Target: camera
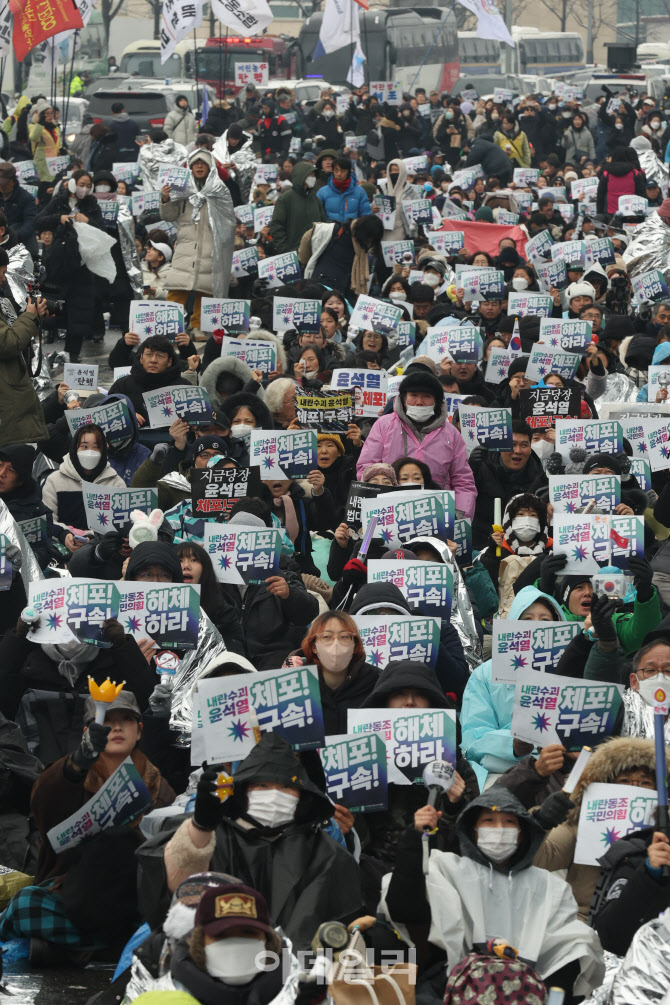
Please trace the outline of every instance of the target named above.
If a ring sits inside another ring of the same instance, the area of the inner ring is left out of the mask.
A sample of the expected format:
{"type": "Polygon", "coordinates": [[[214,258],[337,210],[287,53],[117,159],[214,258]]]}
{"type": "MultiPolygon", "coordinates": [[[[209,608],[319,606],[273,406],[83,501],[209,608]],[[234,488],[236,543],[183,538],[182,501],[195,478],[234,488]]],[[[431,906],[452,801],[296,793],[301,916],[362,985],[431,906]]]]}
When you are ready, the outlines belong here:
{"type": "Polygon", "coordinates": [[[627,314],[629,296],[628,281],[624,276],[614,275],[610,281],[610,288],[607,292],[606,297],[606,305],[613,313],[622,314],[627,314]]]}
{"type": "Polygon", "coordinates": [[[403,253],[402,260],[404,264],[409,265],[413,263],[414,257],[411,252],[407,251],[403,253]]]}

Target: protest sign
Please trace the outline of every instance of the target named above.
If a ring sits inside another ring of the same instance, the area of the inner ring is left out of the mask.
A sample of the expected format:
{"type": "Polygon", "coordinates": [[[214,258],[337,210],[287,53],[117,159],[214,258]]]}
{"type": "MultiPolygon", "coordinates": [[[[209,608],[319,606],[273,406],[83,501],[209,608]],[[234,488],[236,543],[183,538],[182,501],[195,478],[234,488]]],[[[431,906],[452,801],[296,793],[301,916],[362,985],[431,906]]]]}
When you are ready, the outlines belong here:
{"type": "Polygon", "coordinates": [[[629,561],[630,557],[644,558],[644,517],[635,515],[623,515],[619,516],[613,515],[611,519],[610,540],[610,564],[624,571],[631,571],[629,561]]]}
{"type": "Polygon", "coordinates": [[[254,211],[254,232],[258,234],[264,227],[268,227],[271,223],[274,212],[274,204],[273,205],[257,207],[254,211]]]}
{"type": "Polygon", "coordinates": [[[600,867],[599,860],[615,842],[634,832],[653,825],[658,802],[657,791],[634,786],[612,783],[591,783],[586,788],[582,796],[574,857],[575,864],[600,867]]]}
{"type": "Polygon", "coordinates": [[[366,654],[366,662],[382,670],[389,662],[409,660],[425,663],[434,667],[438,656],[440,640],[440,621],[435,618],[406,617],[396,614],[389,614],[382,616],[354,615],[354,617],[366,654]]]}
{"type": "Polygon", "coordinates": [[[33,160],[24,160],[17,162],[12,162],[16,172],[16,175],[20,182],[28,181],[33,178],[37,178],[38,174],[36,166],[33,160]]]}
{"type": "Polygon", "coordinates": [[[541,380],[550,373],[555,373],[559,375],[565,380],[572,380],[580,362],[580,358],[577,354],[558,352],[553,352],[536,343],[532,346],[529,356],[525,374],[526,378],[532,381],[537,381],[541,380]]]}
{"type": "Polygon", "coordinates": [[[317,468],[317,433],[313,430],[268,431],[252,428],[250,442],[250,466],[259,466],[261,479],[295,479],[306,478],[309,472],[317,468]]]}
{"type": "Polygon", "coordinates": [[[80,641],[103,648],[110,648],[111,644],[103,633],[103,623],[111,618],[118,618],[120,599],[115,583],[97,579],[83,579],[66,579],[66,600],[68,625],[80,641]]]}
{"type": "Polygon", "coordinates": [[[362,526],[362,500],[376,498],[379,494],[396,491],[396,487],[375,484],[368,482],[351,481],[349,487],[349,493],[345,509],[345,520],[352,531],[356,532],[355,536],[361,532],[362,526]]]}
{"type": "Polygon", "coordinates": [[[277,164],[271,163],[260,163],[256,162],[254,184],[270,184],[275,183],[278,179],[279,168],[277,164]]]}
{"type": "Polygon", "coordinates": [[[511,450],[513,445],[511,408],[482,408],[475,406],[460,405],[459,415],[461,431],[468,454],[477,446],[482,446],[493,451],[506,451],[511,450]]]}
{"type": "Polygon", "coordinates": [[[430,238],[430,243],[437,253],[449,257],[457,254],[465,245],[465,235],[463,231],[447,231],[443,232],[432,232],[430,238]]]}
{"type": "Polygon", "coordinates": [[[254,207],[250,205],[246,204],[245,205],[241,205],[234,208],[235,218],[241,223],[245,225],[245,227],[253,225],[254,217],[254,207]]]}
{"type": "Polygon", "coordinates": [[[600,511],[612,513],[621,502],[621,477],[612,475],[569,475],[561,476],[549,475],[549,501],[553,507],[555,513],[577,513],[593,500],[600,511]]]}
{"type": "MultiPolygon", "coordinates": [[[[609,265],[615,264],[615,254],[612,240],[608,237],[605,237],[587,241],[587,258],[589,258],[594,262],[600,263],[604,268],[609,265]]],[[[593,180],[597,182],[596,178],[592,179],[583,179],[586,180],[593,180]]]]}
{"type": "Polygon", "coordinates": [[[48,536],[48,526],[46,516],[40,516],[35,518],[21,521],[17,521],[17,525],[23,534],[27,542],[31,547],[46,544],[48,536]]]}
{"type": "Polygon", "coordinates": [[[539,168],[531,168],[515,167],[513,171],[513,182],[515,186],[526,187],[532,187],[536,186],[539,179],[540,173],[539,168]]]}
{"type": "Polygon", "coordinates": [[[468,190],[472,188],[478,178],[485,178],[486,174],[480,163],[469,167],[459,169],[453,172],[452,177],[452,182],[450,189],[454,187],[459,187],[468,190]]]}
{"type": "Polygon", "coordinates": [[[515,693],[511,727],[513,737],[540,747],[562,743],[568,751],[579,750],[585,745],[594,746],[611,735],[622,700],[623,687],[609,683],[601,683],[548,674],[538,675],[533,670],[519,669],[515,678],[515,693]]]}
{"type": "Polygon", "coordinates": [[[567,263],[584,265],[586,260],[586,242],[582,240],[572,240],[559,243],[553,245],[551,251],[552,259],[555,260],[561,258],[567,263]]]}
{"type": "Polygon", "coordinates": [[[607,564],[610,552],[609,540],[610,524],[609,516],[602,514],[581,515],[556,513],[553,522],[553,553],[558,554],[566,554],[568,561],[562,572],[565,576],[580,573],[594,574],[599,572],[601,565],[607,564]]]}
{"type": "Polygon", "coordinates": [[[381,104],[385,102],[391,105],[397,105],[401,104],[402,98],[402,87],[400,81],[370,81],[369,87],[370,97],[376,96],[381,104]]]}
{"type": "Polygon", "coordinates": [[[62,172],[66,172],[70,167],[70,154],[66,155],[50,157],[46,156],[46,164],[50,175],[54,176],[62,172]]]}
{"type": "Polygon", "coordinates": [[[577,179],[571,181],[571,199],[578,200],[583,195],[588,199],[595,200],[599,183],[599,179],[596,175],[592,177],[577,179]]]}
{"type": "Polygon", "coordinates": [[[428,161],[426,155],[417,155],[403,158],[403,162],[407,170],[408,174],[415,174],[428,171],[428,161]]]}
{"type": "Polygon", "coordinates": [[[277,347],[275,342],[251,339],[247,338],[241,339],[234,339],[223,336],[221,347],[221,356],[232,356],[248,365],[252,370],[257,369],[266,374],[276,371],[277,361],[277,347]]]}
{"type": "Polygon", "coordinates": [[[536,293],[510,293],[508,297],[508,305],[507,312],[509,316],[532,316],[549,317],[554,307],[552,296],[548,295],[536,293]]]}
{"type": "Polygon", "coordinates": [[[402,202],[402,208],[409,222],[418,225],[425,224],[430,225],[432,222],[432,204],[430,200],[426,199],[415,199],[402,202]]]}
{"type": "Polygon", "coordinates": [[[153,798],[129,756],[104,782],[95,794],[80,808],[47,832],[47,839],[56,854],[75,847],[85,839],[111,827],[128,825],[152,808],[153,798]]]}
{"type": "Polygon", "coordinates": [[[515,213],[500,209],[498,210],[497,225],[514,226],[518,224],[520,219],[520,214],[515,213]]]}
{"type": "Polygon", "coordinates": [[[241,89],[250,84],[259,87],[267,87],[269,79],[269,64],[266,62],[235,62],[235,85],[241,89]]]}
{"type": "Polygon", "coordinates": [[[161,191],[146,191],[133,193],[131,197],[131,212],[134,217],[139,217],[143,213],[148,211],[153,212],[159,212],[161,201],[161,191]]]}
{"type": "Polygon", "coordinates": [[[660,270],[653,270],[634,276],[631,281],[634,293],[639,305],[648,302],[653,302],[665,300],[669,297],[668,287],[663,274],[660,270]]]}
{"type": "Polygon", "coordinates": [[[260,732],[277,732],[298,751],[322,747],[324,743],[323,717],[317,668],[312,665],[296,668],[285,668],[249,674],[237,674],[221,678],[199,679],[193,702],[193,725],[191,755],[191,764],[236,760],[244,738],[252,727],[249,713],[254,710],[260,732]]]}
{"type": "Polygon", "coordinates": [[[457,547],[457,550],[454,557],[460,568],[467,568],[472,565],[473,560],[472,555],[472,521],[468,518],[457,518],[454,522],[454,535],[453,540],[457,547]]]}
{"type": "MultiPolygon", "coordinates": [[[[138,180],[141,170],[140,164],[136,162],[113,162],[112,167],[112,173],[117,181],[124,181],[127,183],[133,184],[138,180]]],[[[187,168],[181,168],[180,170],[187,173],[186,177],[190,176],[190,170],[187,168]]],[[[157,186],[159,190],[167,182],[163,181],[157,186]]],[[[166,164],[161,167],[173,167],[173,165],[166,164]]],[[[178,187],[174,183],[173,187],[178,187]]],[[[160,229],[165,229],[162,225],[160,229]]]]}
{"type": "Polygon", "coordinates": [[[98,387],[98,376],[99,366],[96,364],[84,364],[64,363],[63,381],[71,391],[95,393],[98,387]]]}
{"type": "Polygon", "coordinates": [[[551,291],[552,287],[561,291],[565,290],[570,283],[567,273],[567,267],[564,260],[558,259],[558,260],[545,263],[535,260],[535,266],[539,283],[541,289],[547,292],[551,291]]]}
{"type": "Polygon", "coordinates": [[[166,301],[132,300],[130,306],[130,314],[129,327],[131,331],[137,334],[142,342],[150,336],[161,335],[173,342],[177,334],[184,332],[184,310],[182,305],[166,301]]]}
{"type": "Polygon", "coordinates": [[[101,196],[96,196],[103,221],[107,224],[115,224],[118,218],[120,203],[118,199],[114,198],[104,198],[101,196]]]}
{"type": "Polygon", "coordinates": [[[546,186],[542,191],[542,196],[553,197],[554,203],[565,202],[567,197],[565,186],[546,186]]]}
{"type": "Polygon", "coordinates": [[[385,371],[347,368],[333,370],[331,381],[331,389],[344,390],[355,389],[355,417],[362,417],[377,418],[385,407],[387,400],[387,376],[385,371]]]}
{"type": "Polygon", "coordinates": [[[492,680],[496,683],[514,683],[518,673],[522,670],[553,674],[558,661],[573,638],[581,632],[581,623],[560,621],[546,622],[519,621],[495,618],[492,623],[493,634],[492,649],[492,680]]]}
{"type": "Polygon", "coordinates": [[[443,358],[452,359],[459,362],[479,362],[482,355],[482,340],[478,329],[471,325],[462,326],[436,327],[429,328],[421,348],[422,354],[428,355],[432,359],[439,364],[443,358]]]}
{"type": "Polygon", "coordinates": [[[640,458],[630,458],[631,474],[635,477],[643,491],[648,492],[651,488],[651,469],[648,461],[640,458]]]}
{"type": "Polygon", "coordinates": [[[260,479],[257,469],[238,468],[208,467],[203,469],[192,468],[190,477],[192,493],[192,514],[207,519],[226,519],[236,502],[250,494],[255,494],[255,489],[260,490],[260,479]]]}
{"type": "Polygon", "coordinates": [[[668,418],[660,419],[644,419],[642,423],[644,431],[644,436],[648,451],[647,456],[652,472],[670,469],[670,432],[668,418]]]}
{"type": "Polygon", "coordinates": [[[403,349],[410,345],[414,347],[416,336],[416,322],[400,321],[397,326],[397,336],[398,334],[397,345],[397,349],[403,349]]]}
{"type": "Polygon", "coordinates": [[[445,760],[455,766],[456,752],[456,724],[455,711],[428,709],[419,710],[403,709],[351,709],[347,710],[347,733],[356,735],[377,734],[383,738],[386,746],[388,771],[388,781],[397,784],[422,784],[424,767],[434,760],[445,760]]]}
{"type": "Polygon", "coordinates": [[[496,104],[507,104],[512,105],[514,96],[513,90],[499,87],[495,87],[493,93],[493,102],[496,104]]]}
{"type": "Polygon", "coordinates": [[[526,241],[526,256],[530,259],[536,257],[540,259],[547,259],[551,256],[551,252],[554,242],[548,230],[545,230],[526,241]]]}
{"type": "Polygon", "coordinates": [[[392,582],[401,590],[412,611],[425,616],[433,616],[449,620],[451,609],[453,590],[453,578],[450,568],[442,563],[401,560],[381,560],[369,559],[368,564],[368,583],[392,582]]]}
{"type": "Polygon", "coordinates": [[[376,812],[387,809],[388,801],[386,746],[382,737],[375,732],[365,736],[344,734],[326,737],[326,744],[319,752],[326,781],[326,790],[334,802],[345,806],[353,813],[376,812]]]}
{"type": "Polygon", "coordinates": [[[204,528],[204,540],[203,545],[210,557],[218,582],[245,585],[261,583],[278,572],[282,544],[282,532],[278,529],[261,529],[236,523],[232,525],[207,522],[204,528]]]}
{"type": "Polygon", "coordinates": [[[406,491],[398,490],[378,498],[364,499],[361,506],[362,530],[364,536],[372,516],[377,516],[377,523],[374,534],[374,538],[381,538],[387,548],[399,548],[404,543],[416,537],[425,536],[436,537],[442,540],[453,537],[454,509],[454,493],[448,490],[423,490],[406,491]]]}
{"type": "Polygon", "coordinates": [[[540,324],[539,342],[551,349],[560,349],[566,352],[576,353],[583,355],[592,339],[592,322],[579,320],[542,318],[540,324]]]}
{"type": "Polygon", "coordinates": [[[88,409],[80,409],[66,410],[65,418],[72,437],[81,426],[92,424],[98,425],[103,431],[108,442],[115,443],[135,436],[135,426],[131,418],[126,401],[117,401],[106,405],[88,409]]]}
{"type": "Polygon", "coordinates": [[[568,420],[556,421],[556,431],[555,450],[561,454],[565,464],[569,461],[570,450],[576,447],[583,450],[588,454],[604,453],[609,454],[620,454],[623,449],[623,436],[621,427],[617,421],[585,420],[568,420]]]}
{"type": "Polygon", "coordinates": [[[579,416],[581,409],[581,396],[578,390],[574,388],[535,387],[528,389],[521,389],[519,394],[520,402],[520,417],[533,429],[545,429],[553,427],[557,418],[564,418],[570,416],[579,416]]]}
{"type": "Polygon", "coordinates": [[[131,524],[131,513],[136,510],[147,514],[157,508],[158,493],[156,488],[131,488],[120,490],[82,481],[82,492],[89,530],[102,534],[115,530],[127,537],[131,524]]]}
{"type": "Polygon", "coordinates": [[[374,298],[360,294],[350,318],[349,327],[362,331],[370,330],[387,335],[395,328],[397,324],[404,316],[401,308],[374,298]]]}
{"type": "Polygon", "coordinates": [[[201,297],[201,322],[200,327],[202,331],[215,331],[221,329],[233,334],[248,332],[250,323],[250,301],[237,299],[217,299],[209,297],[201,297]]]}
{"type": "Polygon", "coordinates": [[[260,260],[257,265],[259,279],[268,279],[268,288],[275,288],[298,281],[302,275],[296,251],[292,251],[260,260]]]}
{"type": "Polygon", "coordinates": [[[668,388],[670,384],[670,367],[667,365],[650,365],[647,372],[648,380],[647,395],[649,402],[670,405],[668,388]]]}
{"type": "Polygon", "coordinates": [[[209,425],[212,421],[212,409],[208,393],[204,387],[193,385],[175,385],[161,388],[157,390],[143,393],[143,397],[149,422],[150,428],[162,428],[169,427],[178,419],[191,425],[209,425]]]}
{"type": "Polygon", "coordinates": [[[384,264],[391,267],[397,263],[401,263],[406,262],[410,263],[414,261],[414,242],[410,240],[401,240],[399,241],[381,242],[381,245],[384,264]],[[405,255],[411,256],[406,260],[405,255]]]}
{"type": "Polygon", "coordinates": [[[28,604],[41,616],[37,627],[31,627],[28,638],[33,642],[40,643],[58,643],[74,641],[76,637],[67,625],[67,603],[66,586],[67,580],[63,579],[35,580],[30,583],[28,590],[28,604]]]}
{"type": "Polygon", "coordinates": [[[283,332],[294,327],[299,333],[315,333],[320,332],[321,301],[313,299],[301,299],[273,297],[273,331],[283,332]]]}
{"type": "Polygon", "coordinates": [[[490,349],[484,378],[486,383],[498,384],[505,380],[512,360],[507,348],[499,347],[494,347],[490,349]]]}
{"type": "MultiPolygon", "coordinates": [[[[190,168],[179,165],[167,163],[160,163],[158,167],[156,187],[160,191],[164,186],[169,185],[172,191],[180,194],[184,194],[188,188],[189,182],[192,176],[190,168]]],[[[118,176],[114,170],[115,177],[119,180],[118,176]]]]}
{"type": "Polygon", "coordinates": [[[498,270],[485,268],[480,270],[468,270],[461,273],[458,280],[464,291],[464,300],[487,300],[502,299],[504,294],[504,273],[498,270]]]}
{"type": "Polygon", "coordinates": [[[188,584],[161,584],[145,582],[126,582],[120,581],[115,584],[120,594],[119,619],[127,634],[131,634],[135,639],[152,638],[159,648],[169,648],[175,646],[186,649],[194,649],[198,638],[200,603],[200,587],[188,584]]]}
{"type": "Polygon", "coordinates": [[[259,254],[256,246],[251,246],[234,252],[233,254],[231,270],[233,275],[237,277],[242,277],[256,274],[258,270],[259,254]]]}
{"type": "Polygon", "coordinates": [[[12,584],[13,570],[12,560],[7,553],[8,548],[14,548],[14,545],[6,535],[0,533],[0,592],[9,590],[12,584]]]}
{"type": "Polygon", "coordinates": [[[644,197],[633,195],[620,195],[618,201],[618,213],[622,216],[645,216],[647,212],[648,200],[644,197]]]}
{"type": "Polygon", "coordinates": [[[324,389],[317,391],[296,387],[295,400],[296,418],[302,427],[325,431],[346,433],[349,424],[354,423],[355,413],[355,396],[354,392],[331,391],[324,389]]]}

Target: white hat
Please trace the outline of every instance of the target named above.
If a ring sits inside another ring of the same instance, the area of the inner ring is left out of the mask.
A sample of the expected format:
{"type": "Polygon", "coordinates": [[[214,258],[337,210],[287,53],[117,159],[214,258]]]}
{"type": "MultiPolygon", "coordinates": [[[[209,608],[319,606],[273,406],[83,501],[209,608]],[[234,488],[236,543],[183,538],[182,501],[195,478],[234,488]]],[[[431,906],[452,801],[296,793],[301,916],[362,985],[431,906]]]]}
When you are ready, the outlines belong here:
{"type": "Polygon", "coordinates": [[[569,285],[566,291],[566,296],[569,301],[578,296],[587,296],[595,300],[596,296],[595,288],[588,282],[580,281],[582,282],[574,282],[569,285]]]}
{"type": "Polygon", "coordinates": [[[148,239],[147,244],[160,252],[163,256],[166,262],[170,262],[172,258],[173,254],[172,248],[168,244],[160,242],[155,242],[148,239]]]}

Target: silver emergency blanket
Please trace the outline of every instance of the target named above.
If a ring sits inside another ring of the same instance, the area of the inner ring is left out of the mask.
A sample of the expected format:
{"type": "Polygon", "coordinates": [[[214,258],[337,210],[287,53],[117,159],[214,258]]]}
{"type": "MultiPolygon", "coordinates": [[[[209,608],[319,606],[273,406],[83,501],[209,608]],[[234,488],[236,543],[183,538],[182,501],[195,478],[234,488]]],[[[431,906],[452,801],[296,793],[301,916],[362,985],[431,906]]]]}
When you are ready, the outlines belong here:
{"type": "Polygon", "coordinates": [[[249,198],[252,182],[256,172],[256,167],[260,162],[252,149],[253,138],[251,134],[243,130],[243,137],[248,137],[242,145],[234,150],[230,149],[227,142],[228,129],[215,141],[212,150],[215,159],[222,164],[234,163],[236,176],[243,202],[247,202],[249,198]]]}
{"type": "Polygon", "coordinates": [[[152,143],[141,145],[138,157],[143,185],[145,191],[158,191],[158,173],[160,165],[167,163],[180,166],[186,166],[188,153],[185,147],[169,138],[159,143],[152,143]]]}
{"type": "Polygon", "coordinates": [[[12,297],[17,305],[23,310],[27,304],[28,296],[28,287],[34,280],[34,265],[31,255],[23,244],[18,244],[8,251],[9,263],[6,277],[12,297]]]}
{"type": "Polygon", "coordinates": [[[42,354],[41,362],[39,361],[40,349],[39,345],[33,340],[32,347],[32,367],[33,371],[32,384],[41,401],[45,399],[51,392],[54,386],[49,365],[49,356],[43,349],[42,354]],[[36,371],[37,363],[40,362],[39,370],[36,371]]]}
{"type": "Polygon", "coordinates": [[[606,388],[603,394],[597,398],[597,405],[606,402],[636,402],[639,389],[633,380],[624,374],[618,373],[608,375],[606,381],[606,388]]]}
{"type": "Polygon", "coordinates": [[[453,592],[450,622],[456,629],[460,639],[468,665],[473,669],[481,664],[481,647],[471,603],[462,574],[447,544],[437,538],[420,536],[406,542],[403,547],[411,551],[418,545],[422,543],[437,551],[444,563],[450,568],[453,578],[453,592]]]}
{"type": "MultiPolygon", "coordinates": [[[[626,688],[622,697],[624,709],[621,735],[653,740],[655,735],[655,728],[653,707],[646,703],[639,692],[626,688]]],[[[666,744],[670,744],[670,717],[665,720],[664,733],[666,744]]]]}
{"type": "Polygon", "coordinates": [[[195,649],[189,651],[182,661],[175,675],[173,686],[170,726],[180,734],[176,742],[180,746],[189,746],[192,720],[192,705],[191,694],[194,682],[200,677],[202,671],[212,659],[227,651],[225,644],[218,630],[201,608],[199,618],[198,642],[195,649]]]}
{"type": "Polygon", "coordinates": [[[646,179],[648,184],[655,181],[659,186],[665,199],[668,195],[669,165],[659,160],[653,150],[637,150],[641,170],[645,173],[646,179]]]}
{"type": "Polygon", "coordinates": [[[232,198],[226,186],[213,166],[200,189],[196,186],[195,180],[191,174],[186,195],[192,207],[192,217],[194,224],[198,223],[202,209],[206,206],[213,239],[212,274],[213,297],[219,298],[227,296],[232,267],[235,234],[237,222],[234,212],[232,198]]]}
{"type": "Polygon", "coordinates": [[[663,222],[658,213],[654,212],[633,231],[633,239],[622,255],[630,276],[635,276],[656,269],[660,270],[663,274],[666,282],[670,282],[670,227],[663,222]]]}
{"type": "Polygon", "coordinates": [[[596,990],[588,1000],[589,1005],[655,1005],[666,1001],[670,982],[670,917],[666,919],[667,911],[658,918],[643,925],[636,933],[627,954],[614,973],[609,987],[609,971],[602,987],[596,990]]]}
{"type": "Polygon", "coordinates": [[[135,298],[140,299],[142,295],[142,288],[143,280],[137,247],[135,243],[135,223],[128,204],[122,203],[119,207],[119,212],[117,220],[118,238],[124,264],[133,293],[135,298]]]}
{"type": "Polygon", "coordinates": [[[21,560],[21,575],[27,596],[30,583],[44,578],[36,558],[24,535],[11,515],[5,503],[0,499],[0,533],[6,537],[10,545],[20,552],[21,560]]]}

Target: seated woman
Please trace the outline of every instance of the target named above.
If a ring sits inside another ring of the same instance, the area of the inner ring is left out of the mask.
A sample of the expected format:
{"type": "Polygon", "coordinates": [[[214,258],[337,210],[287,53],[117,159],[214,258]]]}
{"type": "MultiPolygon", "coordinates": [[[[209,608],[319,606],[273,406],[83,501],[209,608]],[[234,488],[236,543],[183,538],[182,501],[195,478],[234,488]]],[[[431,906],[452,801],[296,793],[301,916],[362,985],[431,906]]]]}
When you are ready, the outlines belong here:
{"type": "MultiPolygon", "coordinates": [[[[479,764],[489,772],[504,772],[528,753],[527,748],[511,736],[511,723],[514,700],[514,684],[496,683],[492,681],[492,661],[488,660],[473,670],[468,680],[463,696],[461,715],[464,754],[471,763],[479,764]]],[[[554,598],[542,593],[536,587],[530,586],[519,591],[509,608],[509,620],[555,621],[566,620],[562,608],[554,598]]]]}
{"type": "MultiPolygon", "coordinates": [[[[430,926],[428,941],[446,952],[446,967],[435,979],[435,988],[442,998],[447,975],[471,953],[488,955],[502,969],[502,962],[488,946],[492,940],[514,948],[517,959],[527,965],[547,985],[566,989],[568,1004],[599,985],[605,973],[597,934],[578,918],[575,900],[566,882],[533,866],[533,859],[545,836],[540,825],[508,790],[495,786],[466,805],[456,824],[460,854],[431,849],[426,876],[422,867],[424,829],[434,830],[442,813],[428,805],[416,812],[414,826],[404,834],[386,895],[386,906],[393,924],[404,922],[412,926],[430,926]]],[[[528,1001],[514,995],[515,986],[505,989],[510,1001],[528,1001]]]]}
{"type": "Polygon", "coordinates": [[[140,816],[125,826],[113,825],[79,844],[55,851],[49,838],[49,832],[85,806],[129,756],[150,795],[153,808],[169,806],[176,795],[139,748],[142,731],[142,716],[134,693],[123,690],[107,707],[104,725],[95,722],[96,708],[92,698],[86,700],[84,733],[77,750],[46,768],[36,783],[31,797],[31,812],[39,830],[41,842],[34,886],[25,887],[14,897],[0,921],[0,941],[23,937],[31,939],[31,963],[41,965],[63,961],[65,950],[91,949],[107,946],[122,947],[141,921],[138,909],[135,850],[141,845],[140,816]],[[105,862],[114,864],[112,868],[103,868],[105,862]]]}
{"type": "Polygon", "coordinates": [[[543,555],[552,549],[553,542],[549,535],[546,501],[530,493],[520,493],[509,500],[505,508],[502,524],[503,532],[493,532],[490,536],[488,545],[479,554],[476,560],[484,565],[497,589],[500,603],[498,617],[509,618],[509,610],[514,598],[514,584],[520,574],[539,555],[543,555]],[[496,553],[498,547],[502,553],[499,557],[496,553]]]}
{"type": "Polygon", "coordinates": [[[396,475],[399,488],[406,486],[420,485],[422,487],[428,489],[436,489],[437,487],[433,481],[431,471],[427,464],[422,461],[413,458],[409,456],[405,456],[397,459],[391,464],[396,475]]]}

